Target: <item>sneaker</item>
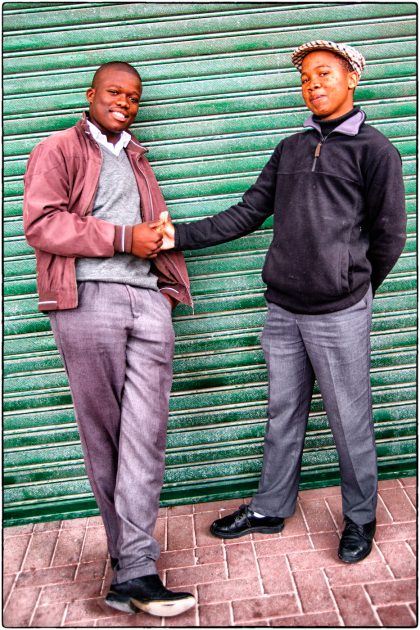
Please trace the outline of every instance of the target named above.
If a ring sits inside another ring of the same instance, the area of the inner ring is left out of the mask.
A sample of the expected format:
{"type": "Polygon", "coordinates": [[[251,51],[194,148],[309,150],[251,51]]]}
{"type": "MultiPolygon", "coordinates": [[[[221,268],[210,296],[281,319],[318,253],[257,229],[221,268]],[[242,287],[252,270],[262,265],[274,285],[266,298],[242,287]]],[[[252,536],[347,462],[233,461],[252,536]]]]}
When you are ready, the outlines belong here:
{"type": "Polygon", "coordinates": [[[241,505],[239,509],[228,516],[215,520],[210,527],[210,531],[214,536],[222,538],[236,538],[253,532],[268,533],[279,533],[284,527],[284,519],[279,517],[263,516],[265,517],[256,517],[251,509],[246,505],[241,505]]]}
{"type": "Polygon", "coordinates": [[[371,551],[373,538],[376,528],[376,519],[364,525],[358,525],[349,518],[345,516],[345,527],[339,544],[338,555],[341,560],[347,563],[355,563],[367,557],[371,551]]]}
{"type": "Polygon", "coordinates": [[[157,574],[153,574],[129,580],[119,584],[111,584],[110,589],[105,599],[106,604],[120,611],[128,613],[134,613],[142,611],[155,616],[169,617],[178,615],[184,612],[190,608],[195,604],[195,599],[192,594],[185,592],[174,592],[165,588],[157,574]]]}

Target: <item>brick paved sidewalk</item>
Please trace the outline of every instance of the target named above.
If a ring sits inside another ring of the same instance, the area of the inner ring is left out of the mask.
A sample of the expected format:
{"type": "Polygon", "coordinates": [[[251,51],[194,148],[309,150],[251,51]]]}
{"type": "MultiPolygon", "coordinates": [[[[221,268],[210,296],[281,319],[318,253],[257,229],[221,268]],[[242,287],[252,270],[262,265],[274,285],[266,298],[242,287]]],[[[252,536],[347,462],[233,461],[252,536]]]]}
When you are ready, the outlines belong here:
{"type": "Polygon", "coordinates": [[[5,529],[4,570],[4,607],[3,623],[7,627],[193,626],[359,626],[411,627],[416,625],[416,524],[415,520],[416,478],[380,481],[377,531],[374,547],[369,557],[357,565],[345,565],[337,559],[338,534],[342,527],[340,490],[336,487],[301,492],[297,512],[287,523],[282,534],[267,535],[257,534],[230,541],[221,541],[208,534],[208,527],[213,520],[240,504],[239,500],[166,508],[160,510],[155,532],[163,551],[157,567],[168,588],[193,591],[197,598],[198,606],[178,617],[162,619],[144,614],[124,615],[105,606],[103,599],[111,580],[104,530],[99,517],[47,523],[5,529]]]}

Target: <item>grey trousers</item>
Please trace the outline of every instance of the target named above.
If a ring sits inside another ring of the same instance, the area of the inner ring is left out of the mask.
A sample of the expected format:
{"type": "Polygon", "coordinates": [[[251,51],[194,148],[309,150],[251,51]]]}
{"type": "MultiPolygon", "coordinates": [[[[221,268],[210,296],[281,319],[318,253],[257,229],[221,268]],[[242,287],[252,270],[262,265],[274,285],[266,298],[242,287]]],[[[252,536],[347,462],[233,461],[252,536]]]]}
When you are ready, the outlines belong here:
{"type": "Polygon", "coordinates": [[[338,453],[341,479],[343,513],[358,524],[365,524],[375,518],[377,495],[377,465],[373,426],[370,378],[370,335],[372,304],[372,292],[371,288],[359,303],[339,312],[322,315],[305,315],[293,314],[272,303],[268,304],[267,320],[261,338],[269,374],[269,403],[262,474],[258,491],[251,503],[252,509],[263,514],[282,517],[291,516],[295,511],[305,434],[315,378],[318,382],[338,453]]]}
{"type": "Polygon", "coordinates": [[[88,281],[79,283],[79,305],[77,309],[51,312],[50,318],[52,330],[68,376],[89,480],[104,522],[110,555],[119,560],[113,581],[120,582],[157,572],[155,563],[160,551],[158,543],[152,536],[156,521],[163,478],[169,398],[172,381],[172,366],[174,339],[170,304],[159,292],[122,284],[88,281]]]}

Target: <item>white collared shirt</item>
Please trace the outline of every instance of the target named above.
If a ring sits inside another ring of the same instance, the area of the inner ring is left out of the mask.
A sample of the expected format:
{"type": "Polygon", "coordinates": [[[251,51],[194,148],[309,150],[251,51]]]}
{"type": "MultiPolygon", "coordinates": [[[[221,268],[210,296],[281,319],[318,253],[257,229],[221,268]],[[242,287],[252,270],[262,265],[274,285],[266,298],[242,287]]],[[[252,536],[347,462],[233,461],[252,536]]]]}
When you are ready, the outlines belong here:
{"type": "Polygon", "coordinates": [[[131,139],[131,135],[126,132],[127,131],[122,131],[119,139],[116,144],[114,144],[108,141],[106,136],[100,131],[98,127],[91,122],[92,121],[87,120],[88,125],[92,135],[95,140],[100,144],[104,146],[111,151],[114,155],[119,156],[120,152],[128,145],[131,139]]]}

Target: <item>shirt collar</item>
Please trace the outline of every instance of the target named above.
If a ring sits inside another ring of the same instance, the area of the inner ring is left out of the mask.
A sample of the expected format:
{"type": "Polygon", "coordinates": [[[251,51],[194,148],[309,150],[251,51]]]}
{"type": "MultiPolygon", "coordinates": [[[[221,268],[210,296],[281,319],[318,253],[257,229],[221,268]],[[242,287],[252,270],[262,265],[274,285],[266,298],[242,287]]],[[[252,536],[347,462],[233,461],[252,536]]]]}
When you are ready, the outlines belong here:
{"type": "MultiPolygon", "coordinates": [[[[342,123],[336,127],[333,131],[347,135],[354,136],[358,134],[361,127],[366,117],[365,113],[361,110],[358,110],[352,117],[347,119],[342,123]]],[[[312,114],[304,123],[303,127],[312,127],[316,129],[321,132],[320,124],[313,120],[312,114]]]]}
{"type": "Polygon", "coordinates": [[[111,151],[114,155],[118,156],[124,148],[128,145],[131,140],[131,135],[125,131],[122,131],[119,139],[115,145],[107,140],[107,137],[101,132],[97,126],[87,119],[87,123],[90,131],[93,137],[97,142],[111,151]]]}

